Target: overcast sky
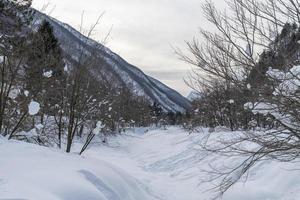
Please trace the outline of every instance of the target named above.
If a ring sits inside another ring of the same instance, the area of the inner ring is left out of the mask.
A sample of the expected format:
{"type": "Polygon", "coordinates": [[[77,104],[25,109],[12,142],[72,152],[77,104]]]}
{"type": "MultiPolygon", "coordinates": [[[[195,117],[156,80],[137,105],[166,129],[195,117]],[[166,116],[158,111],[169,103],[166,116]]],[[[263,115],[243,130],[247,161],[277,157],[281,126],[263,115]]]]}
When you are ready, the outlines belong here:
{"type": "MultiPolygon", "coordinates": [[[[98,40],[102,40],[112,26],[112,31],[108,40],[107,45],[110,49],[122,56],[127,61],[143,70],[147,74],[152,76],[178,91],[185,96],[191,91],[183,81],[191,67],[178,59],[174,52],[173,47],[186,49],[185,42],[190,40],[194,37],[198,37],[198,33],[199,27],[209,26],[202,15],[201,6],[204,0],[75,0],[34,0],[33,6],[39,9],[45,4],[50,3],[46,12],[53,10],[50,15],[78,29],[80,27],[81,15],[84,10],[84,27],[88,28],[94,22],[101,13],[105,13],[95,35],[93,37],[98,40]]],[[[215,0],[219,5],[224,0],[215,0]]]]}

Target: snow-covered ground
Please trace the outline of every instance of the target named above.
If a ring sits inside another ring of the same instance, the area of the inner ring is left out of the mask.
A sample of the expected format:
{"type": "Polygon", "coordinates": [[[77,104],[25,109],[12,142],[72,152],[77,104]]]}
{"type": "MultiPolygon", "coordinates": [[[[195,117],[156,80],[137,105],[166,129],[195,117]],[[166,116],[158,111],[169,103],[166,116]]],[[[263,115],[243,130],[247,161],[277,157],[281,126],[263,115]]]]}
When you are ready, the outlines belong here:
{"type": "MultiPolygon", "coordinates": [[[[148,200],[205,200],[213,197],[212,192],[207,190],[212,187],[214,183],[202,183],[208,176],[202,171],[212,164],[220,164],[234,161],[234,159],[226,159],[203,152],[199,145],[207,130],[203,129],[197,133],[189,134],[177,127],[169,127],[168,130],[150,130],[145,133],[145,129],[132,130],[121,136],[113,137],[108,140],[108,144],[95,144],[81,156],[75,153],[67,154],[57,150],[5,139],[0,139],[0,199],[62,200],[66,199],[79,200],[148,200]]],[[[297,167],[298,163],[289,164],[266,162],[255,167],[248,176],[248,181],[238,183],[225,194],[223,200],[300,200],[300,175],[297,167]]]]}

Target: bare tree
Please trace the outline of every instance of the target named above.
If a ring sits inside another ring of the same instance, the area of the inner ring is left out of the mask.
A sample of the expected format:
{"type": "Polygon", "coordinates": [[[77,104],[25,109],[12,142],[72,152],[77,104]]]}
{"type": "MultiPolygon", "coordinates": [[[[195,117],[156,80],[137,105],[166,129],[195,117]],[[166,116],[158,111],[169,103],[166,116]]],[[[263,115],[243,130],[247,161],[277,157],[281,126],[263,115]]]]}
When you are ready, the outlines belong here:
{"type": "MultiPolygon", "coordinates": [[[[21,89],[20,78],[20,73],[25,62],[26,57],[25,53],[27,46],[26,41],[26,37],[29,33],[27,26],[31,19],[32,14],[28,8],[31,4],[31,1],[19,1],[18,2],[1,0],[0,3],[0,34],[1,32],[0,41],[0,83],[1,81],[0,90],[0,131],[1,133],[4,127],[5,131],[5,134],[7,134],[7,130],[11,127],[9,122],[11,114],[16,112],[18,110],[15,108],[9,106],[15,103],[15,99],[19,94],[21,89]]],[[[19,126],[21,122],[26,114],[25,114],[16,122],[17,126],[12,128],[12,131],[11,136],[19,126]]],[[[25,113],[28,111],[24,111],[25,113]]]]}
{"type": "Polygon", "coordinates": [[[243,106],[247,107],[248,113],[252,110],[252,115],[246,124],[249,128],[253,118],[257,127],[262,119],[266,131],[244,131],[240,134],[233,134],[229,137],[220,138],[218,145],[211,145],[208,140],[203,143],[203,148],[208,151],[228,156],[240,156],[242,161],[228,169],[219,169],[213,168],[209,173],[213,174],[212,180],[220,180],[216,188],[221,195],[244,176],[257,162],[268,159],[288,162],[299,158],[299,130],[299,70],[295,65],[299,64],[299,33],[298,28],[299,22],[299,8],[300,2],[296,0],[228,0],[227,4],[228,12],[219,12],[211,1],[207,1],[203,6],[203,11],[207,19],[214,27],[215,31],[209,31],[201,29],[200,33],[204,42],[200,43],[197,39],[187,43],[191,56],[184,55],[179,51],[181,59],[195,66],[187,83],[201,94],[199,102],[200,112],[203,111],[202,117],[211,116],[206,122],[219,125],[228,125],[227,120],[230,126],[241,123],[240,121],[230,121],[242,118],[235,114],[242,112],[243,106]],[[211,109],[203,110],[209,104],[211,109]],[[231,106],[239,106],[237,110],[231,106]],[[273,71],[267,68],[273,67],[273,71]],[[234,91],[235,95],[230,92],[234,91]]]}
{"type": "MultiPolygon", "coordinates": [[[[95,118],[96,112],[100,109],[101,103],[106,97],[104,91],[106,86],[97,80],[97,78],[92,75],[93,68],[97,66],[97,67],[101,67],[104,63],[103,59],[98,53],[99,48],[103,48],[103,45],[96,45],[90,52],[86,52],[86,48],[85,50],[82,46],[77,53],[78,57],[76,61],[74,61],[70,75],[67,81],[67,87],[66,91],[67,101],[65,106],[67,119],[67,144],[66,151],[70,153],[73,140],[75,135],[79,128],[83,130],[84,123],[88,120],[95,118]]],[[[97,20],[90,28],[87,32],[83,30],[83,14],[82,17],[82,22],[80,28],[81,32],[85,33],[85,42],[87,42],[93,34],[103,14],[97,19],[97,20]]]]}

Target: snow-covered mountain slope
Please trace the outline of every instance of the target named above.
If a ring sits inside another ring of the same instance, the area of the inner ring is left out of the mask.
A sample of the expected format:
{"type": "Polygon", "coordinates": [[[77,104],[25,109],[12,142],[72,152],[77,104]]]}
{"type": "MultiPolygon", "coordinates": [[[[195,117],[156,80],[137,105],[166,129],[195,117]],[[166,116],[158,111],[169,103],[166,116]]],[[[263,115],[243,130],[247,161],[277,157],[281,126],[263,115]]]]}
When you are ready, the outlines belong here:
{"type": "MultiPolygon", "coordinates": [[[[223,165],[227,168],[232,163],[238,162],[240,158],[233,156],[229,157],[211,154],[201,149],[199,144],[206,136],[209,130],[203,129],[191,134],[177,127],[170,127],[166,130],[154,129],[153,130],[135,129],[118,136],[109,138],[106,145],[96,142],[81,156],[74,154],[67,154],[56,150],[25,143],[0,139],[0,199],[61,200],[79,200],[86,199],[91,200],[95,199],[100,200],[212,200],[215,194],[210,190],[217,183],[213,181],[206,182],[211,176],[205,172],[211,167],[223,165]]],[[[253,168],[247,176],[247,182],[239,182],[226,192],[221,200],[300,200],[300,182],[298,162],[290,163],[284,163],[265,161],[253,168]]],[[[217,139],[219,135],[239,134],[235,132],[223,130],[214,133],[217,139]]],[[[82,144],[77,142],[74,147],[74,152],[78,152],[82,144]]]]}
{"type": "Polygon", "coordinates": [[[100,78],[104,76],[112,78],[115,83],[125,85],[138,95],[147,97],[152,102],[157,102],[167,111],[180,112],[184,112],[190,108],[190,102],[184,97],[174,90],[168,87],[157,80],[144,74],[141,70],[125,61],[124,59],[101,44],[91,39],[87,38],[70,26],[55,19],[41,13],[37,12],[36,17],[38,21],[45,19],[49,21],[54,28],[54,32],[66,54],[66,59],[70,62],[76,62],[83,51],[86,57],[93,55],[93,59],[97,59],[93,67],[93,73],[95,76],[100,78]]]}
{"type": "Polygon", "coordinates": [[[187,97],[186,98],[191,101],[201,98],[201,94],[200,93],[195,91],[191,91],[187,97]]]}

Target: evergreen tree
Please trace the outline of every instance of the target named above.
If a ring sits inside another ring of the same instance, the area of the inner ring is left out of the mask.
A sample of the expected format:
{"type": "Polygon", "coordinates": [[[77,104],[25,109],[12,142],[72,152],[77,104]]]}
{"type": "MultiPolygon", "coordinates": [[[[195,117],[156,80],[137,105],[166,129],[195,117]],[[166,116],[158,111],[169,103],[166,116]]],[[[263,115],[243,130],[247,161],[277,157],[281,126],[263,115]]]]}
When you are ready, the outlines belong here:
{"type": "Polygon", "coordinates": [[[156,102],[155,101],[151,107],[150,105],[150,110],[153,121],[156,125],[157,126],[163,114],[163,110],[160,105],[156,102]]]}
{"type": "Polygon", "coordinates": [[[61,99],[62,93],[65,87],[65,80],[64,67],[65,65],[63,60],[62,51],[56,38],[54,34],[53,29],[50,23],[44,20],[36,33],[32,34],[32,41],[30,50],[28,56],[27,68],[25,69],[26,75],[26,82],[25,89],[29,91],[31,97],[37,100],[41,103],[42,107],[42,111],[45,113],[53,112],[60,103],[61,99]]]}

